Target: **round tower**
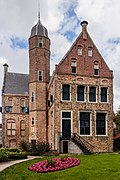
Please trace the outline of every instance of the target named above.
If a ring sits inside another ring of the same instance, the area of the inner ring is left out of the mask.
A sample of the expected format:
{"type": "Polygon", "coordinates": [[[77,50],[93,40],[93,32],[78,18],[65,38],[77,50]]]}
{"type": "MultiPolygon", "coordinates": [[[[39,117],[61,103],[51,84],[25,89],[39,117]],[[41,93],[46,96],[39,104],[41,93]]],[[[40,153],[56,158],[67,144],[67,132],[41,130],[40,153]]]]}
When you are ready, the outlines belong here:
{"type": "Polygon", "coordinates": [[[33,27],[32,26],[31,34],[29,40],[29,89],[29,96],[30,98],[29,102],[30,122],[30,126],[29,128],[30,132],[29,136],[29,140],[33,142],[38,141],[46,141],[46,137],[47,137],[46,133],[47,117],[47,88],[50,78],[50,40],[48,36],[48,32],[46,28],[42,25],[40,18],[40,12],[38,15],[38,20],[37,24],[33,27]]]}

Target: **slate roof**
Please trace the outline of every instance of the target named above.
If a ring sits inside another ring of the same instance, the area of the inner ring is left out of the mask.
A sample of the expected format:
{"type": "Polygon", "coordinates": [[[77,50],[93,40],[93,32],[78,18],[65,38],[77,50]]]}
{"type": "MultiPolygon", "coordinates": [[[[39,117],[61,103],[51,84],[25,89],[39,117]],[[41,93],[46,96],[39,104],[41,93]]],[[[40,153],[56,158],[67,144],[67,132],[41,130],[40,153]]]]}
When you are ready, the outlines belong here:
{"type": "Polygon", "coordinates": [[[28,74],[24,74],[14,73],[7,72],[6,75],[5,81],[4,84],[3,93],[8,94],[27,94],[29,91],[29,85],[28,87],[29,83],[28,85],[29,81],[29,76],[28,74]]]}
{"type": "Polygon", "coordinates": [[[29,37],[32,37],[36,35],[43,36],[44,36],[48,37],[48,33],[46,28],[42,25],[40,20],[38,20],[38,23],[32,28],[31,32],[31,36],[29,37]]]}

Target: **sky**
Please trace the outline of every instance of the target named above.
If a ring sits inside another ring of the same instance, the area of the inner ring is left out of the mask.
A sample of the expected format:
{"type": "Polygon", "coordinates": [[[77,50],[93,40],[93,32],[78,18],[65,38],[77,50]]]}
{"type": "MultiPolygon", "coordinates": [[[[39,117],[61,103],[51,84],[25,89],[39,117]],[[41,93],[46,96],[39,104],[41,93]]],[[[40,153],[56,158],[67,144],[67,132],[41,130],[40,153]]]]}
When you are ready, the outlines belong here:
{"type": "MultiPolygon", "coordinates": [[[[9,65],[9,72],[29,73],[28,64],[29,64],[28,43],[28,39],[30,36],[31,28],[37,23],[38,17],[38,2],[40,2],[40,12],[41,20],[42,24],[46,27],[49,33],[49,37],[51,40],[51,75],[55,66],[62,58],[69,49],[72,44],[80,33],[81,29],[80,22],[84,20],[88,20],[88,31],[98,49],[102,55],[111,70],[113,70],[114,78],[114,112],[117,111],[120,104],[120,76],[119,72],[120,66],[120,1],[116,0],[0,0],[0,75],[0,85],[2,90],[3,72],[3,64],[6,63],[9,65]]],[[[0,105],[1,103],[1,97],[0,99],[0,105]]]]}

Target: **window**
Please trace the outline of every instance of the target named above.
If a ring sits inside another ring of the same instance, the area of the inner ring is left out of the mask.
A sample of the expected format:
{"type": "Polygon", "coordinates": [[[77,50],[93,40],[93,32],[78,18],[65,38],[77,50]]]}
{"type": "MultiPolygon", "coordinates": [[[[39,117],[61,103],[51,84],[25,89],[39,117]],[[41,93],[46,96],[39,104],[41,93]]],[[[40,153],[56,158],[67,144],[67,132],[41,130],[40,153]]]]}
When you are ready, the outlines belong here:
{"type": "Polygon", "coordinates": [[[36,93],[32,92],[31,101],[34,102],[35,100],[35,94],[36,93]]]}
{"type": "Polygon", "coordinates": [[[85,86],[79,85],[77,87],[77,101],[84,101],[84,94],[85,86]]]}
{"type": "Polygon", "coordinates": [[[25,100],[23,99],[22,98],[20,104],[21,102],[21,111],[24,112],[25,104],[25,100]]]}
{"type": "Polygon", "coordinates": [[[50,95],[50,102],[53,102],[53,95],[50,95]]]}
{"type": "Polygon", "coordinates": [[[106,135],[106,113],[96,113],[96,135],[106,135]]]}
{"type": "Polygon", "coordinates": [[[32,117],[32,125],[33,127],[35,122],[34,121],[34,117],[32,117]]]}
{"type": "Polygon", "coordinates": [[[62,138],[70,138],[71,136],[71,112],[62,112],[62,138]]]}
{"type": "Polygon", "coordinates": [[[89,87],[89,101],[92,102],[96,102],[96,87],[89,87]]]}
{"type": "Polygon", "coordinates": [[[25,121],[23,119],[20,123],[20,134],[21,136],[25,136],[25,121]]]}
{"type": "Polygon", "coordinates": [[[91,57],[92,57],[92,48],[89,48],[88,51],[88,56],[91,57]]]}
{"type": "Polygon", "coordinates": [[[12,98],[8,98],[8,106],[5,106],[5,112],[12,112],[12,98]]]}
{"type": "Polygon", "coordinates": [[[72,73],[76,73],[76,61],[74,60],[73,62],[73,59],[71,63],[72,73]]]}
{"type": "Polygon", "coordinates": [[[21,107],[25,107],[25,100],[23,99],[21,99],[21,107]]]}
{"type": "Polygon", "coordinates": [[[10,113],[8,112],[12,112],[12,107],[6,106],[5,107],[5,112],[10,113]]]}
{"type": "Polygon", "coordinates": [[[8,106],[11,107],[12,107],[12,98],[9,98],[8,101],[8,106]]]}
{"type": "Polygon", "coordinates": [[[80,112],[80,135],[90,135],[90,112],[80,112]]]}
{"type": "Polygon", "coordinates": [[[43,46],[43,42],[42,38],[39,38],[38,45],[39,48],[42,48],[43,46]]]}
{"type": "Polygon", "coordinates": [[[42,71],[38,71],[38,81],[42,81],[43,79],[43,72],[42,71]]]}
{"type": "Polygon", "coordinates": [[[62,85],[62,100],[68,100],[69,102],[70,98],[70,85],[64,85],[66,84],[62,85]]]}
{"type": "Polygon", "coordinates": [[[106,87],[101,87],[101,102],[107,102],[108,100],[107,96],[108,88],[106,87]]]}
{"type": "Polygon", "coordinates": [[[7,135],[10,136],[15,136],[15,121],[13,120],[7,120],[7,135]]]}
{"type": "Polygon", "coordinates": [[[94,66],[94,75],[97,76],[99,75],[99,64],[95,63],[94,66]]]}
{"type": "Polygon", "coordinates": [[[81,56],[82,56],[82,47],[78,47],[78,55],[81,56]]]}
{"type": "Polygon", "coordinates": [[[48,100],[48,107],[50,107],[50,100],[48,100]]]}

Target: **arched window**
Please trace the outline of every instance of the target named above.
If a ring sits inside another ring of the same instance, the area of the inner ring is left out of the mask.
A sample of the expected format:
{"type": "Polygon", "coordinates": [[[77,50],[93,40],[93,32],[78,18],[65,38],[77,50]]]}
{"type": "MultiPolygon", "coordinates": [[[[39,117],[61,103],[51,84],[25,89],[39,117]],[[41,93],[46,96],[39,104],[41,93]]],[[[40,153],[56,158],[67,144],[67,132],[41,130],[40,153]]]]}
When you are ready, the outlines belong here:
{"type": "Polygon", "coordinates": [[[12,98],[9,98],[8,101],[8,106],[11,107],[12,107],[12,98]]]}
{"type": "Polygon", "coordinates": [[[11,120],[7,120],[7,136],[15,136],[15,120],[9,119],[11,120]]]}
{"type": "Polygon", "coordinates": [[[88,47],[88,56],[91,57],[92,57],[93,52],[92,47],[88,47]]]}
{"type": "Polygon", "coordinates": [[[82,46],[78,46],[78,56],[82,56],[82,46]]]}
{"type": "Polygon", "coordinates": [[[97,76],[99,75],[99,65],[98,61],[95,61],[94,64],[94,75],[97,76]]]}
{"type": "Polygon", "coordinates": [[[76,74],[76,59],[72,58],[71,63],[72,73],[76,74]]]}
{"type": "Polygon", "coordinates": [[[23,120],[21,120],[20,125],[20,134],[21,136],[25,136],[25,121],[23,120]]]}

